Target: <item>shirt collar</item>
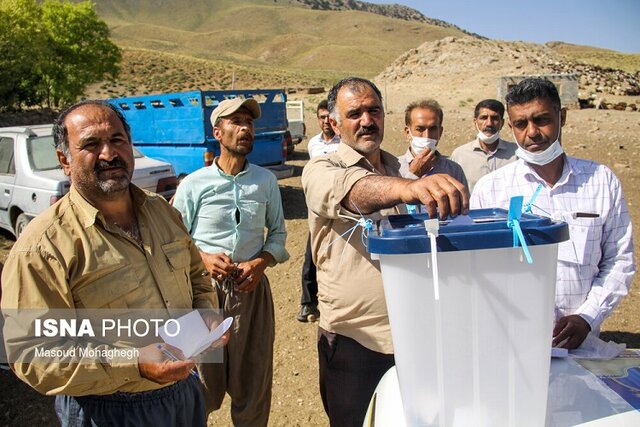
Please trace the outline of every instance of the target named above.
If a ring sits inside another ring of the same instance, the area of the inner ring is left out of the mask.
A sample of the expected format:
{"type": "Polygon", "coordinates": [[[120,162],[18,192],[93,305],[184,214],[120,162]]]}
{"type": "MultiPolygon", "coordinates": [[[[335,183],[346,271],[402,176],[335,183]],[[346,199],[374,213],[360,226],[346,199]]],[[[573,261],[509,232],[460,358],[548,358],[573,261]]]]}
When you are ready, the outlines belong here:
{"type": "MultiPolygon", "coordinates": [[[[80,223],[86,228],[95,224],[96,220],[98,220],[104,224],[104,218],[99,210],[80,194],[74,185],[71,185],[69,196],[71,202],[76,208],[75,210],[79,218],[80,223]]],[[[129,188],[135,210],[138,211],[146,202],[147,198],[145,192],[133,184],[130,184],[129,188]]]]}
{"type": "MultiPolygon", "coordinates": [[[[213,164],[209,167],[213,170],[220,176],[229,178],[233,179],[235,175],[230,175],[226,173],[218,166],[217,161],[218,157],[216,157],[215,156],[213,164]]],[[[245,164],[243,168],[235,177],[241,176],[245,174],[249,171],[251,165],[248,159],[246,159],[245,164]]]]}
{"type": "MultiPolygon", "coordinates": [[[[495,151],[504,150],[508,148],[507,143],[506,141],[500,138],[499,137],[497,147],[495,151]]],[[[473,142],[472,147],[474,151],[478,150],[484,152],[480,144],[480,142],[478,138],[476,138],[473,142]]]]}
{"type": "MultiPolygon", "coordinates": [[[[369,161],[363,156],[345,143],[340,143],[336,152],[348,168],[359,163],[371,171],[375,170],[369,161]]],[[[389,166],[393,169],[398,170],[399,168],[397,157],[381,149],[380,151],[382,162],[387,170],[387,174],[390,169],[386,167],[389,166]]]]}
{"type": "MultiPolygon", "coordinates": [[[[566,184],[572,176],[580,172],[578,167],[571,161],[570,157],[565,154],[564,153],[565,159],[561,176],[553,187],[554,188],[559,187],[566,184]]],[[[528,163],[521,159],[518,159],[518,168],[522,170],[524,175],[528,180],[543,183],[546,187],[546,183],[528,163]]]]}

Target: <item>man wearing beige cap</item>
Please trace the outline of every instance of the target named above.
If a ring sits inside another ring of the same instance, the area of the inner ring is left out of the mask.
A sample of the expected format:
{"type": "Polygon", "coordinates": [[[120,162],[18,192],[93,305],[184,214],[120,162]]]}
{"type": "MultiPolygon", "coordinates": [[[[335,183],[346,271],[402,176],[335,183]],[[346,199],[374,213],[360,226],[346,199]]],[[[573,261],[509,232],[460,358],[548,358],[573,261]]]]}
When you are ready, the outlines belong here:
{"type": "Polygon", "coordinates": [[[211,115],[214,137],[220,142],[220,155],[214,159],[214,163],[187,176],[177,190],[174,205],[182,214],[183,221],[200,251],[204,264],[214,279],[213,284],[226,316],[234,316],[233,332],[225,351],[224,363],[202,364],[200,368],[204,385],[207,408],[209,412],[220,408],[226,392],[232,399],[231,414],[234,426],[267,426],[271,401],[273,346],[275,332],[273,304],[269,282],[263,271],[268,267],[287,260],[289,256],[285,248],[286,233],[281,199],[276,178],[270,171],[250,163],[245,157],[252,151],[254,139],[254,122],[261,114],[259,104],[253,99],[237,98],[221,102],[211,115]]]}

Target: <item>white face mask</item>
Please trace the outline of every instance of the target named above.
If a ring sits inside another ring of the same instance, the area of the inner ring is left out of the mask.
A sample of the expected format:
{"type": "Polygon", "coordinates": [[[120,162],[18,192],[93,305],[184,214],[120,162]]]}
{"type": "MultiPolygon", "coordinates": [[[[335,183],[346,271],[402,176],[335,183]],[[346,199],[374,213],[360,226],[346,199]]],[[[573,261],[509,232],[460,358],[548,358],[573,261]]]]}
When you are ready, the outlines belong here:
{"type": "MultiPolygon", "coordinates": [[[[541,152],[530,152],[524,149],[518,143],[518,147],[516,151],[516,156],[528,163],[543,166],[548,164],[564,153],[564,151],[560,143],[559,139],[561,132],[561,112],[559,115],[559,128],[557,137],[553,144],[551,144],[548,148],[541,152]]],[[[513,135],[515,140],[517,141],[514,133],[513,135]]]]}
{"type": "Polygon", "coordinates": [[[488,136],[481,131],[480,131],[478,127],[476,125],[476,127],[478,131],[477,137],[478,139],[486,144],[490,145],[497,141],[499,139],[500,135],[500,131],[498,131],[492,135],[488,136]]]}
{"type": "Polygon", "coordinates": [[[435,150],[438,142],[438,140],[427,138],[412,136],[411,146],[416,156],[418,155],[427,148],[433,151],[435,150]]]}

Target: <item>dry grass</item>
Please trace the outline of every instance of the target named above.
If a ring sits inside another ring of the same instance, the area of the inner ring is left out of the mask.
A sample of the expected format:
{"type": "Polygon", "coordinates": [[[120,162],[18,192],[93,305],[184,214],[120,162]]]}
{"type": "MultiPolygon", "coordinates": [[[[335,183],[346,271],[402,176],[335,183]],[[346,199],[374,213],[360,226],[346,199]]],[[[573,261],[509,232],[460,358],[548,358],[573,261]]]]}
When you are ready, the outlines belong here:
{"type": "Polygon", "coordinates": [[[618,52],[611,50],[593,47],[589,46],[577,45],[561,42],[551,42],[546,45],[557,52],[564,55],[568,58],[577,62],[598,66],[604,68],[609,68],[618,69],[632,73],[640,72],[640,54],[630,54],[618,52]]]}

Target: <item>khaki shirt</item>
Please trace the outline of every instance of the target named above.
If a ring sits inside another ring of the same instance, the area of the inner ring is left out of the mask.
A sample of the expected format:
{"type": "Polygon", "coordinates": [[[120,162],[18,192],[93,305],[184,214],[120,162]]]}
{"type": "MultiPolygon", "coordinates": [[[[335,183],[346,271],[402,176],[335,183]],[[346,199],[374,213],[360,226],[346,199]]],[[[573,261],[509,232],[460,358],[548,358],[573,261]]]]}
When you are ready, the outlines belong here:
{"type": "MultiPolygon", "coordinates": [[[[358,220],[361,215],[349,211],[340,204],[357,181],[369,175],[378,175],[371,164],[361,155],[345,144],[340,144],[336,152],[312,159],[303,170],[302,181],[309,213],[309,222],[313,260],[317,268],[319,310],[321,314],[319,326],[328,331],[349,337],[371,350],[388,354],[393,353],[392,341],[380,271],[379,262],[372,260],[362,241],[362,230],[359,226],[350,237],[350,230],[356,223],[341,216],[358,220]]],[[[387,176],[399,176],[400,165],[396,157],[382,150],[382,158],[387,176]]],[[[381,215],[406,212],[406,208],[402,205],[396,208],[384,210],[365,218],[379,219],[381,215]]]]}
{"type": "MultiPolygon", "coordinates": [[[[435,174],[446,174],[451,176],[460,182],[466,187],[468,188],[468,186],[465,174],[460,165],[448,159],[440,153],[436,152],[437,159],[434,165],[424,176],[435,174]]],[[[402,177],[410,179],[416,179],[420,178],[410,171],[410,164],[416,158],[408,148],[404,155],[398,157],[400,164],[400,173],[402,177]]]]}
{"type": "MultiPolygon", "coordinates": [[[[177,314],[173,309],[216,308],[217,302],[210,278],[203,265],[198,251],[185,229],[180,216],[161,196],[146,192],[132,185],[131,190],[143,244],[142,248],[118,227],[106,224],[103,215],[72,187],[68,195],[34,219],[13,247],[6,261],[2,276],[2,309],[5,316],[5,339],[10,362],[25,357],[43,344],[43,338],[36,338],[32,327],[25,330],[23,322],[12,309],[67,309],[98,308],[113,309],[158,309],[177,314]]],[[[14,363],[14,369],[21,379],[44,394],[88,395],[146,391],[167,386],[141,378],[136,361],[116,359],[104,361],[84,361],[80,363],[14,363]]],[[[45,344],[53,348],[64,348],[74,343],[61,339],[45,344]]]]}
{"type": "Polygon", "coordinates": [[[477,138],[457,148],[451,154],[450,159],[461,166],[468,182],[469,191],[472,192],[475,185],[480,178],[508,164],[513,162],[517,159],[515,155],[517,144],[499,139],[496,151],[492,153],[486,153],[481,147],[477,138]]]}

